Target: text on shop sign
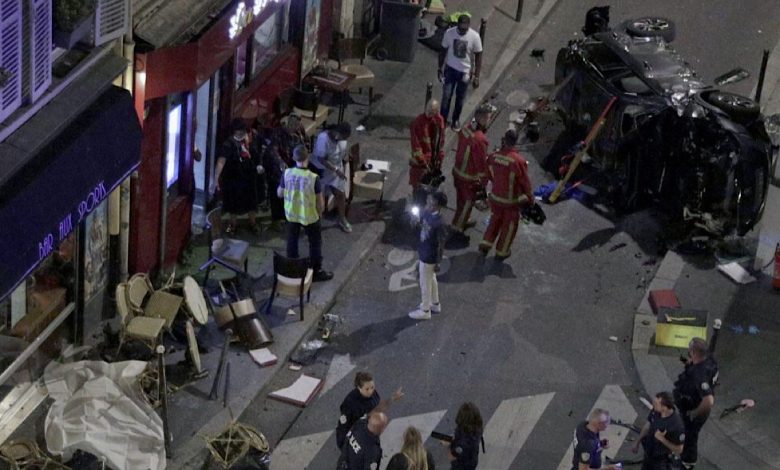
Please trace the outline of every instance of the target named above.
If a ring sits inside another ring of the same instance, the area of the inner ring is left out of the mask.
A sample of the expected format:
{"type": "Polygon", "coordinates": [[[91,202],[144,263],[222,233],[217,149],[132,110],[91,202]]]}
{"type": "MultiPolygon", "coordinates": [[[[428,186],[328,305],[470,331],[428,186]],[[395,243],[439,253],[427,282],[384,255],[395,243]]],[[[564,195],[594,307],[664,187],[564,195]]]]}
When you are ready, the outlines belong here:
{"type": "Polygon", "coordinates": [[[81,222],[90,212],[106,198],[108,194],[103,181],[96,185],[94,189],[90,192],[76,205],[75,210],[70,212],[61,219],[57,232],[58,237],[55,238],[55,232],[48,233],[39,243],[39,261],[49,256],[54,250],[57,244],[61,243],[73,230],[74,226],[81,222]]]}

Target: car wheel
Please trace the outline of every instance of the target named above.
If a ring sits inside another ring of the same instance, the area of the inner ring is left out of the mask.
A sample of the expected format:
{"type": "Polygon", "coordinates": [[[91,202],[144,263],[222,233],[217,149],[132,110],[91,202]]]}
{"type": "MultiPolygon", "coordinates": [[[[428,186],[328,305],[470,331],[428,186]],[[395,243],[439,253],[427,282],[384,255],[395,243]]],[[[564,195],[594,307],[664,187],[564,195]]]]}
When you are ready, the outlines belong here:
{"type": "Polygon", "coordinates": [[[626,29],[629,34],[636,37],[652,38],[653,37],[660,37],[667,42],[672,42],[676,36],[676,31],[675,24],[671,20],[660,17],[644,17],[627,21],[626,29]]]}
{"type": "Polygon", "coordinates": [[[751,122],[760,116],[760,105],[755,101],[747,97],[727,92],[719,91],[715,91],[704,96],[706,101],[716,107],[726,112],[736,120],[743,122],[751,122]]]}

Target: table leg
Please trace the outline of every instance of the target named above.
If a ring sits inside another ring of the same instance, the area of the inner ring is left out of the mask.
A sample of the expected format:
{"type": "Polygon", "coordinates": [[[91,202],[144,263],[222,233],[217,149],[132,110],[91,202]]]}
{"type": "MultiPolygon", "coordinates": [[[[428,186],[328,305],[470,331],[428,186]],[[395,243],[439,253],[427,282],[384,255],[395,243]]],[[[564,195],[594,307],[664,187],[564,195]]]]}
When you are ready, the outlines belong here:
{"type": "Polygon", "coordinates": [[[346,105],[347,90],[341,92],[341,98],[339,108],[338,123],[339,123],[343,122],[346,105]]]}

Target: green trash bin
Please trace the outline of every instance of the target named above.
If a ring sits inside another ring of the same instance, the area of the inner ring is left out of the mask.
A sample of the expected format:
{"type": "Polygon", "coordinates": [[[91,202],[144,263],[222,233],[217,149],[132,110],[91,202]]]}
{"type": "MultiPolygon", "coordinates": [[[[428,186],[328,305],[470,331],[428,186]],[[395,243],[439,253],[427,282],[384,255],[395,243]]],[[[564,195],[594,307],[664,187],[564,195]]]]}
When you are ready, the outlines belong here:
{"type": "Polygon", "coordinates": [[[383,0],[380,19],[380,32],[382,43],[377,50],[377,56],[386,60],[405,62],[412,62],[414,58],[418,36],[422,5],[390,0],[383,0]]]}

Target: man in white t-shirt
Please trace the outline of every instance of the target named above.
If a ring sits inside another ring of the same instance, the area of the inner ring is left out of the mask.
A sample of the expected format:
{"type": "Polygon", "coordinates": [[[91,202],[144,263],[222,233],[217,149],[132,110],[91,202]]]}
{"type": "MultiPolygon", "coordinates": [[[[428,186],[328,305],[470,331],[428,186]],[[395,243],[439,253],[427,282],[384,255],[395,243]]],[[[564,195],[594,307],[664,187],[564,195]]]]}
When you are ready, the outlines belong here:
{"type": "Polygon", "coordinates": [[[479,86],[479,77],[481,69],[482,47],[482,42],[478,33],[470,28],[470,17],[466,15],[460,15],[457,26],[449,28],[445,33],[442,40],[443,49],[439,56],[439,69],[438,73],[439,81],[443,83],[443,96],[441,102],[441,113],[446,122],[450,122],[453,130],[460,131],[460,124],[459,120],[469,83],[470,81],[475,89],[479,86]],[[455,104],[450,120],[449,111],[453,90],[455,94],[455,104]],[[474,56],[472,68],[472,54],[474,56]]]}

